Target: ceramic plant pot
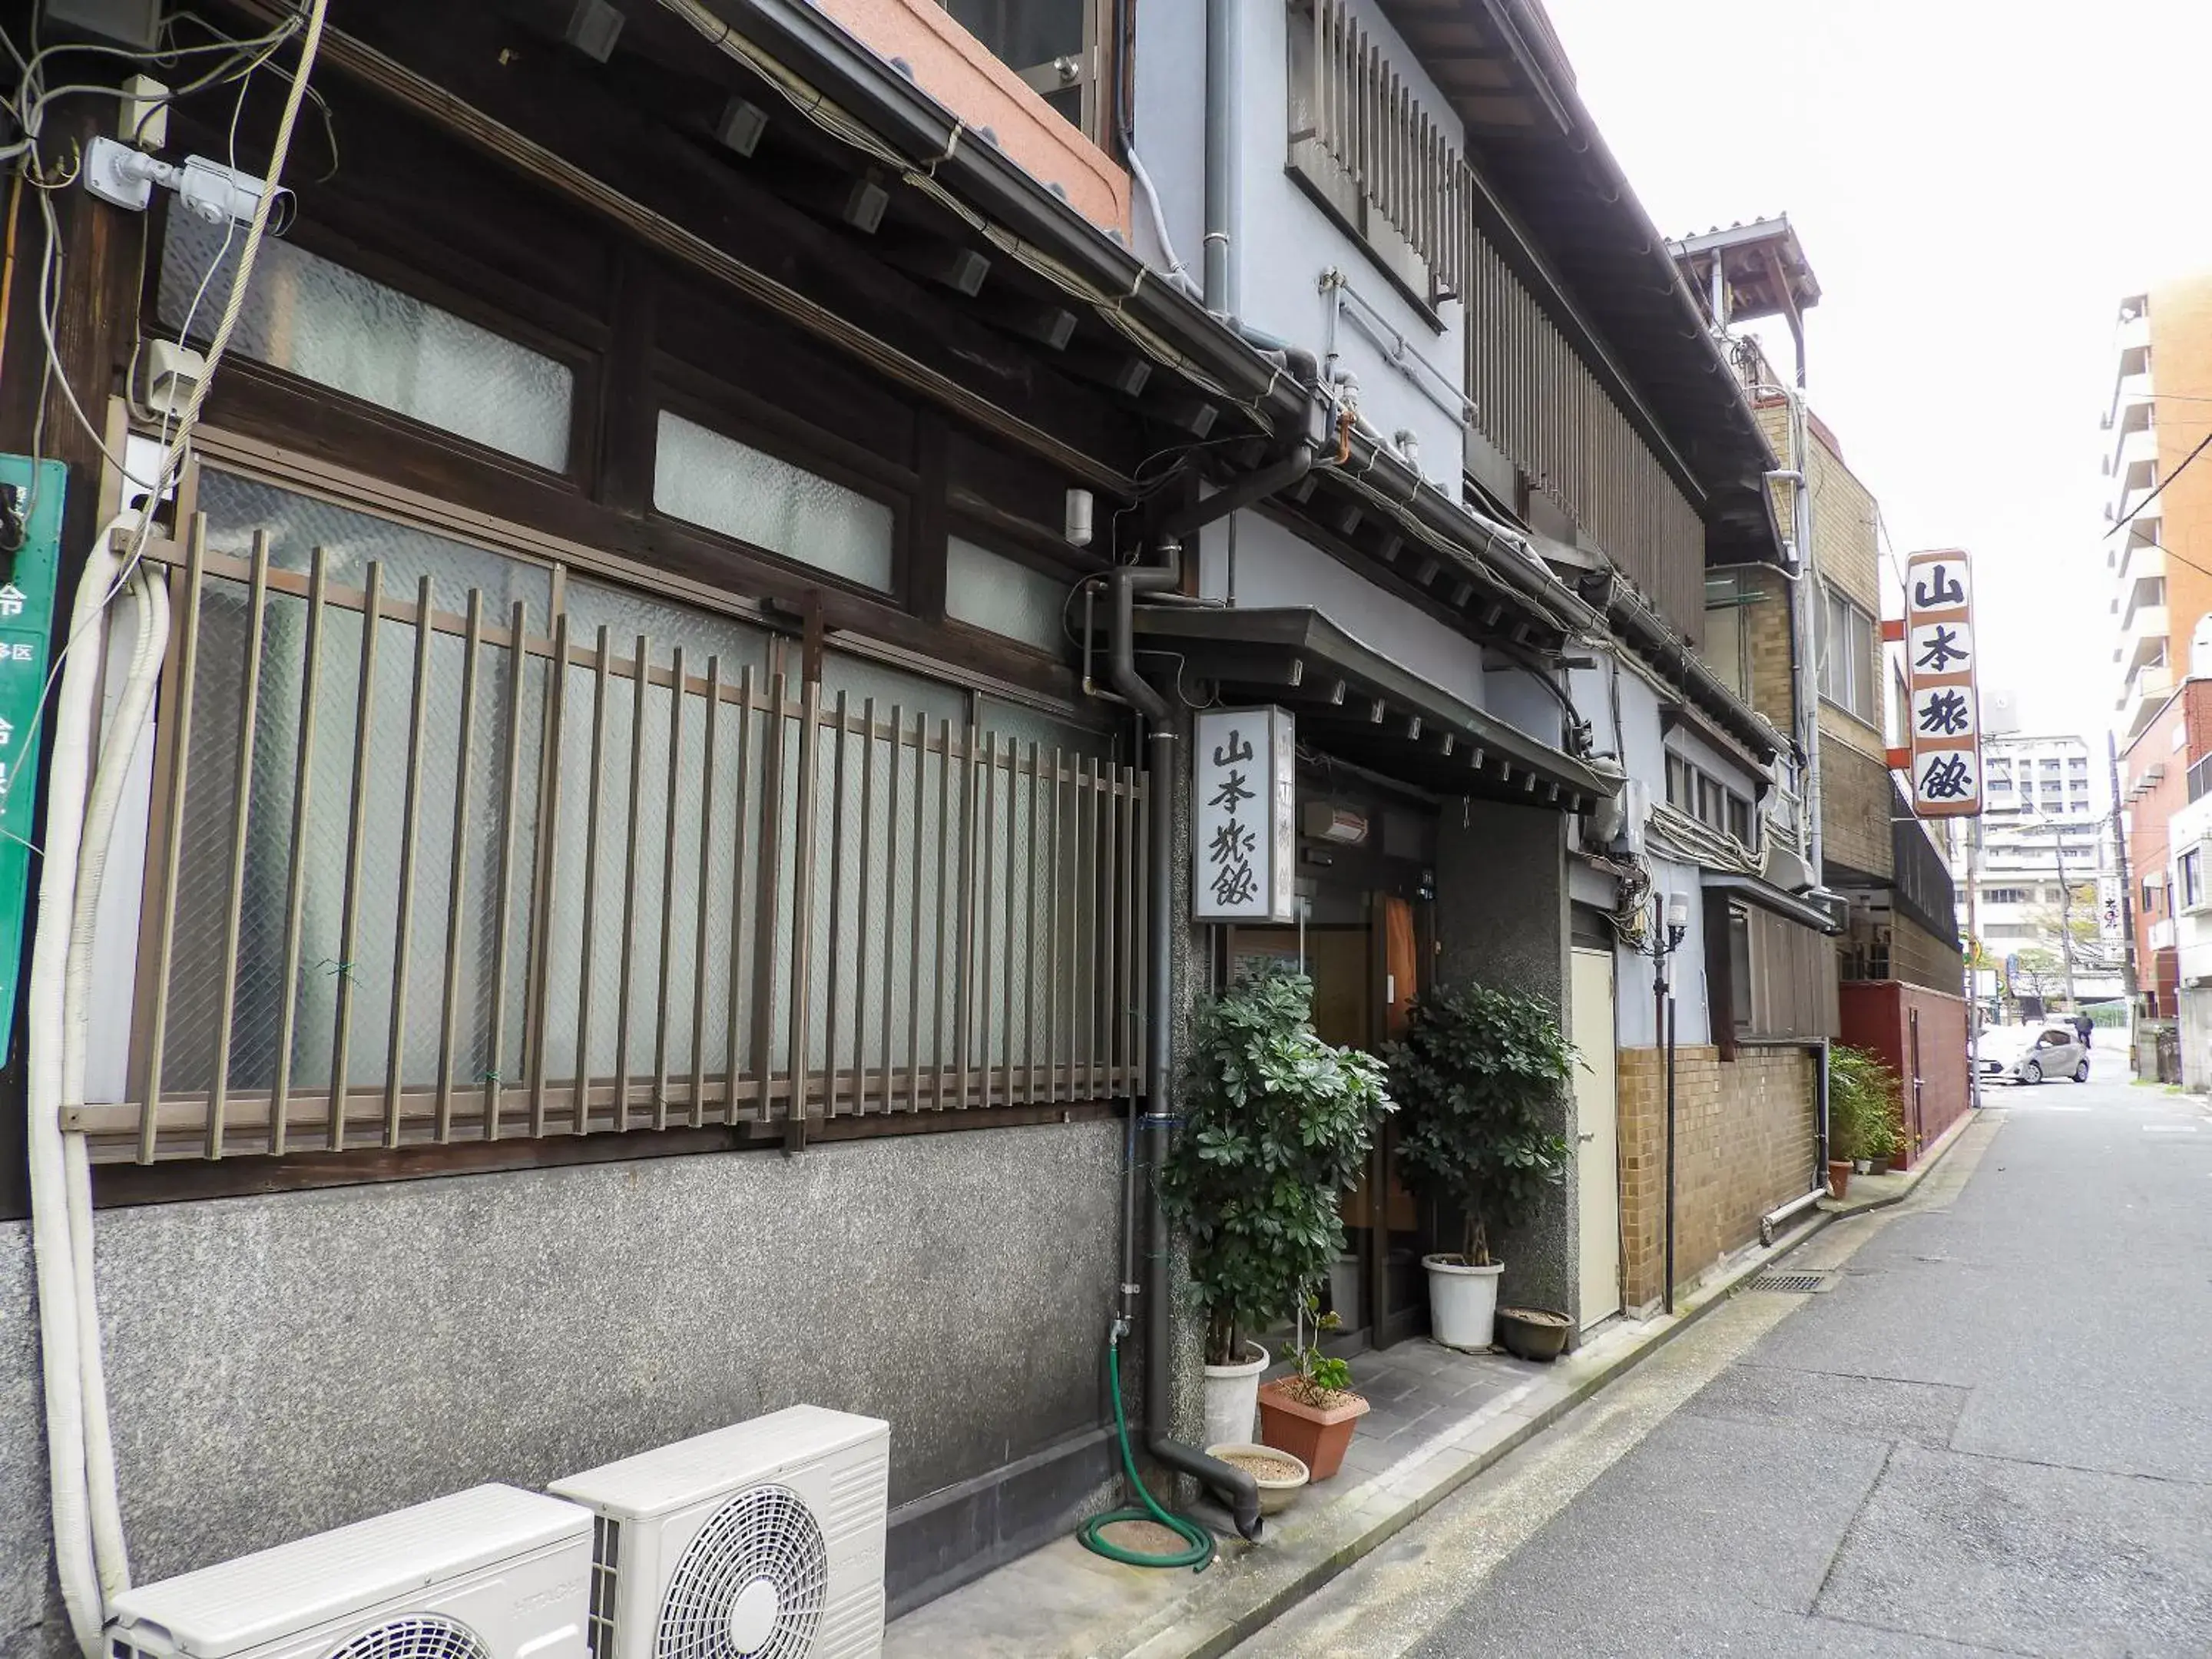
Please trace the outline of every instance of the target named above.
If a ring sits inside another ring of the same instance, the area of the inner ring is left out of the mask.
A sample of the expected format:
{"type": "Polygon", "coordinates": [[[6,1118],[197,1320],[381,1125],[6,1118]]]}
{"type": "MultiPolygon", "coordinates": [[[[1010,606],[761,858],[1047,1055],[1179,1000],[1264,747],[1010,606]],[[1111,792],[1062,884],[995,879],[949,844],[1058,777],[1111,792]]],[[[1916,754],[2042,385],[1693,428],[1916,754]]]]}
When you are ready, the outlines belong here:
{"type": "Polygon", "coordinates": [[[1474,1267],[1455,1255],[1431,1255],[1422,1258],[1429,1282],[1432,1338],[1441,1345],[1471,1352],[1486,1352],[1493,1341],[1495,1309],[1502,1263],[1474,1267]]]}
{"type": "Polygon", "coordinates": [[[1564,1351],[1573,1324],[1569,1316],[1555,1310],[1510,1308],[1498,1310],[1495,1318],[1498,1340],[1509,1352],[1524,1359],[1543,1363],[1556,1361],[1564,1351]]]}
{"type": "Polygon", "coordinates": [[[1329,1397],[1329,1403],[1316,1406],[1298,1398],[1292,1389],[1293,1379],[1285,1378],[1261,1386],[1258,1396],[1261,1443],[1293,1455],[1308,1466],[1312,1481],[1325,1481],[1338,1473],[1359,1418],[1370,1410],[1368,1400],[1349,1391],[1329,1397]]]}
{"type": "Polygon", "coordinates": [[[1838,1200],[1845,1198],[1852,1170],[1851,1163],[1847,1160],[1832,1160],[1827,1164],[1828,1179],[1831,1195],[1838,1200]]]}
{"type": "Polygon", "coordinates": [[[1206,1455],[1243,1468],[1252,1474],[1258,1487],[1261,1513],[1264,1516],[1273,1516],[1289,1507],[1309,1482],[1310,1472],[1302,1460],[1279,1449],[1249,1441],[1211,1443],[1205,1449],[1206,1455]]]}
{"type": "Polygon", "coordinates": [[[1252,1442],[1260,1378],[1270,1361],[1267,1351],[1257,1342],[1247,1341],[1248,1359],[1242,1364],[1220,1366],[1207,1364],[1204,1369],[1205,1438],[1207,1443],[1248,1443],[1252,1442]]]}

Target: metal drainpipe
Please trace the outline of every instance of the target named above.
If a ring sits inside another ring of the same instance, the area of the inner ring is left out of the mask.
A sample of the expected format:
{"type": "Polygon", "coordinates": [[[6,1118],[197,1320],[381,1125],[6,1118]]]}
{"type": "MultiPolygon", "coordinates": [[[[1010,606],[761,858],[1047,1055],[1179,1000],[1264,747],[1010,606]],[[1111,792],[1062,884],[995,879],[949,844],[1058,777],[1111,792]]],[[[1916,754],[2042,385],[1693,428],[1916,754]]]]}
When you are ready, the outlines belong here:
{"type": "MultiPolygon", "coordinates": [[[[1172,516],[1161,530],[1163,563],[1149,567],[1120,566],[1109,574],[1110,639],[1107,676],[1109,685],[1146,720],[1149,750],[1149,906],[1151,943],[1146,1109],[1142,1117],[1144,1168],[1156,1170],[1166,1159],[1173,1118],[1169,1106],[1172,1076],[1174,822],[1170,803],[1177,771],[1173,711],[1166,698],[1137,672],[1134,663],[1133,602],[1137,593],[1168,593],[1181,586],[1182,536],[1291,484],[1314,468],[1317,456],[1310,443],[1299,443],[1287,457],[1172,516]]],[[[1228,1502],[1239,1535],[1255,1540],[1262,1531],[1256,1482],[1249,1473],[1176,1441],[1167,1431],[1168,1402],[1172,1384],[1168,1230],[1154,1184],[1146,1202],[1148,1250],[1142,1294],[1146,1297],[1145,1403],[1147,1449],[1161,1465],[1195,1477],[1228,1502]]],[[[1137,1286],[1127,1269],[1133,1246],[1138,1164],[1128,1158],[1124,1169],[1125,1272],[1117,1328],[1127,1329],[1137,1286]]]]}
{"type": "MultiPolygon", "coordinates": [[[[1158,1170],[1166,1159],[1172,1120],[1169,1099],[1172,1066],[1172,978],[1176,957],[1172,928],[1173,822],[1170,802],[1177,744],[1168,701],[1135,672],[1133,659],[1133,596],[1138,592],[1162,592],[1178,586],[1181,576],[1180,549],[1170,543],[1164,566],[1117,568],[1107,577],[1111,595],[1109,681],[1148,723],[1149,894],[1151,949],[1146,1104],[1142,1121],[1145,1169],[1158,1170]]],[[[1154,1183],[1146,1203],[1149,1249],[1146,1264],[1145,1405],[1146,1446],[1156,1462],[1194,1477],[1228,1502],[1239,1535],[1255,1540],[1262,1533],[1257,1484],[1250,1474],[1176,1441],[1167,1431],[1171,1379],[1168,1229],[1154,1183]]],[[[1133,1160],[1124,1170],[1125,1219],[1133,1227],[1137,1167],[1133,1160]]],[[[1122,1319],[1127,1321],[1133,1281],[1124,1279],[1122,1319]]]]}
{"type": "Polygon", "coordinates": [[[1231,243],[1239,213],[1239,165],[1241,158],[1240,0],[1206,0],[1206,60],[1205,78],[1204,201],[1205,227],[1202,256],[1203,302],[1207,309],[1222,315],[1233,315],[1238,307],[1231,243]]]}

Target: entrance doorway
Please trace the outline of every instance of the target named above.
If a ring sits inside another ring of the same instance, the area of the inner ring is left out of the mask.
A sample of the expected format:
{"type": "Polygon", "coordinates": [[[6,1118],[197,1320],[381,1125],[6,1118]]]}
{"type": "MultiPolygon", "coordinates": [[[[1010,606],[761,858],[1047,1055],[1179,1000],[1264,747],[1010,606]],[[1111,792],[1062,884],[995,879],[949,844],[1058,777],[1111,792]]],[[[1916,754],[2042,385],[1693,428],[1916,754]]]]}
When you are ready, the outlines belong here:
{"type": "MultiPolygon", "coordinates": [[[[1376,1051],[1400,1030],[1405,1008],[1418,988],[1419,963],[1413,902],[1389,892],[1347,893],[1340,888],[1312,896],[1311,919],[1304,926],[1225,928],[1228,981],[1256,968],[1301,969],[1314,983],[1313,1017],[1316,1034],[1330,1043],[1376,1051]]],[[[1345,1196],[1346,1250],[1321,1290],[1323,1309],[1336,1314],[1340,1324],[1319,1346],[1331,1351],[1352,1352],[1407,1340],[1426,1328],[1426,1291],[1419,1258],[1425,1246],[1416,1203],[1395,1176],[1391,1137],[1386,1124],[1362,1182],[1345,1196]]]]}
{"type": "Polygon", "coordinates": [[[1613,956],[1611,951],[1576,948],[1571,953],[1571,1038],[1582,1058],[1575,1079],[1575,1153],[1580,1222],[1579,1311],[1583,1330],[1621,1310],[1620,1257],[1613,956]]]}

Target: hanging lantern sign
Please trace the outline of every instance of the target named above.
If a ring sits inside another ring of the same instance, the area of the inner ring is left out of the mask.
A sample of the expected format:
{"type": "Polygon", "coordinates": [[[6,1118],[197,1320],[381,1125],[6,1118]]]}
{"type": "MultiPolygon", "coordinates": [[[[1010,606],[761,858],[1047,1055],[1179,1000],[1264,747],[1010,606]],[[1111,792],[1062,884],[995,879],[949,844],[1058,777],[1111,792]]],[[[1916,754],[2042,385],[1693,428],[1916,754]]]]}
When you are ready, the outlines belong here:
{"type": "Polygon", "coordinates": [[[1194,718],[1193,749],[1193,915],[1200,921],[1286,922],[1294,920],[1294,716],[1280,708],[1204,710],[1194,718]]]}
{"type": "Polygon", "coordinates": [[[1913,554],[1906,562],[1904,626],[1912,796],[1915,811],[1923,817],[1978,816],[1982,811],[1982,775],[1971,562],[1965,552],[1951,550],[1913,554]]]}

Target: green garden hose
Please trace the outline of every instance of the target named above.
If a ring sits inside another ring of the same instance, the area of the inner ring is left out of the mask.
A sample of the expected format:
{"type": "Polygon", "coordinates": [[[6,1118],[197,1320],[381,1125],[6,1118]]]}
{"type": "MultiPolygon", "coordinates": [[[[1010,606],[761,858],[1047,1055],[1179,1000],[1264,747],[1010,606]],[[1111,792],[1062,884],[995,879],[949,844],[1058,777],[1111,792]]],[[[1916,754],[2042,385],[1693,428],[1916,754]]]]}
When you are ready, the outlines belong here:
{"type": "Polygon", "coordinates": [[[1143,1506],[1118,1509],[1091,1518],[1078,1532],[1083,1546],[1107,1559],[1127,1565],[1148,1567],[1189,1567],[1201,1572],[1214,1559],[1217,1542],[1212,1531],[1188,1518],[1166,1510],[1154,1499],[1139,1476],[1131,1449],[1119,1376],[1118,1343],[1109,1343],[1109,1361],[1116,1429],[1125,1471],[1143,1506]],[[1151,1554],[1125,1549],[1104,1540],[1103,1529],[1118,1522],[1153,1520],[1188,1541],[1188,1548],[1169,1554],[1151,1554]]]}

